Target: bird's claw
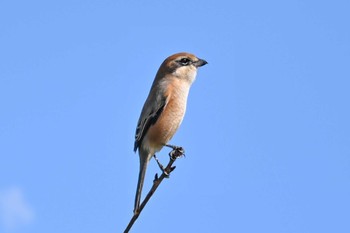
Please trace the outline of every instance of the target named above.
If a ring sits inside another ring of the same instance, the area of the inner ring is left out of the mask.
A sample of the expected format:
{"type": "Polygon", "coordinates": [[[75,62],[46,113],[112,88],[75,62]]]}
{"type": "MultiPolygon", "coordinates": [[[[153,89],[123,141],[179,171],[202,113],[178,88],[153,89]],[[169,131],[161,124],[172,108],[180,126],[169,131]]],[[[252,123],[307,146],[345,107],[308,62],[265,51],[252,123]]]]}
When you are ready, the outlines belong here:
{"type": "Polygon", "coordinates": [[[183,147],[171,145],[166,145],[166,146],[171,148],[173,149],[169,154],[170,158],[173,160],[174,160],[180,157],[185,156],[185,151],[183,147]]]}

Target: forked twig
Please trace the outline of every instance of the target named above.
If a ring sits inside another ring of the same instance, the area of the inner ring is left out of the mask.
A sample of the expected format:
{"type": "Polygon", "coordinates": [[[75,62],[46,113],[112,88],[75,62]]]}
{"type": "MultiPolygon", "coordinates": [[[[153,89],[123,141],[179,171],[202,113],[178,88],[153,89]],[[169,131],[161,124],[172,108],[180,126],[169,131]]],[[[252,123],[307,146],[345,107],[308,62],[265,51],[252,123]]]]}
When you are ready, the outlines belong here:
{"type": "Polygon", "coordinates": [[[155,176],[155,178],[153,182],[153,186],[152,187],[143,201],[140,206],[138,210],[136,210],[128,225],[124,231],[124,233],[128,233],[132,226],[139,216],[141,212],[158,187],[163,180],[165,178],[169,177],[170,173],[176,168],[176,166],[172,166],[176,159],[184,155],[184,149],[181,147],[166,145],[169,147],[173,148],[173,149],[169,154],[170,159],[168,164],[167,165],[164,169],[160,177],[159,178],[157,173],[155,176]]]}

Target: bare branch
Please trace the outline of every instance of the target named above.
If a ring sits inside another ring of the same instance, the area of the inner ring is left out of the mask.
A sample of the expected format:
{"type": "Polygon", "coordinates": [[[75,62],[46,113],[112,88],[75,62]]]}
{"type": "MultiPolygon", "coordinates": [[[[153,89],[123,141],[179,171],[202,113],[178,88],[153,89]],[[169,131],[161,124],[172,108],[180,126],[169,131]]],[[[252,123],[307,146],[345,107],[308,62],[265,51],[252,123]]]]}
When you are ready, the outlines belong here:
{"type": "Polygon", "coordinates": [[[135,210],[134,214],[124,232],[124,233],[128,233],[132,226],[139,216],[141,212],[156,190],[164,178],[168,178],[170,174],[176,167],[177,166],[172,166],[176,159],[184,155],[184,148],[180,147],[168,145],[167,146],[172,148],[173,149],[169,154],[170,159],[168,164],[167,165],[163,170],[163,172],[159,178],[157,173],[155,176],[155,178],[153,182],[153,186],[152,187],[143,201],[140,206],[139,209],[135,210]]]}

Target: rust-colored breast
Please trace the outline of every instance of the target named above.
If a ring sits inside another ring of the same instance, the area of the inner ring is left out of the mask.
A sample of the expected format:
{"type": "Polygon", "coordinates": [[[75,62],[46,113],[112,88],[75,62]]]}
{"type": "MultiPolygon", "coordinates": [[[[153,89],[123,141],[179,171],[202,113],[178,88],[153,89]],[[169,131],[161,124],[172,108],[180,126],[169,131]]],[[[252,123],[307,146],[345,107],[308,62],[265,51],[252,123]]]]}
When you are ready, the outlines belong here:
{"type": "Polygon", "coordinates": [[[146,136],[150,147],[158,148],[155,150],[160,150],[174,135],[179,127],[183,119],[186,109],[186,105],[189,88],[189,86],[180,81],[176,81],[167,87],[167,92],[165,93],[168,97],[168,101],[163,111],[159,117],[156,123],[150,127],[146,136]]]}

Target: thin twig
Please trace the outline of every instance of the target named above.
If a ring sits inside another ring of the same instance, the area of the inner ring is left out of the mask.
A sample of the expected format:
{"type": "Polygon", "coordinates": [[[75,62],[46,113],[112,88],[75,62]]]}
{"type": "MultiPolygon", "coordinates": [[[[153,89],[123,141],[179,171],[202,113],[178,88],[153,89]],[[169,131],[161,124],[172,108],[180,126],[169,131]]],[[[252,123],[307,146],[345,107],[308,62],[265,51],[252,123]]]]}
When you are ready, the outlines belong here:
{"type": "Polygon", "coordinates": [[[168,178],[170,174],[176,167],[177,166],[172,166],[176,159],[184,155],[184,151],[182,147],[170,146],[173,149],[169,154],[170,159],[169,162],[163,171],[163,172],[159,178],[157,174],[155,176],[152,187],[143,201],[140,206],[139,209],[135,210],[134,214],[124,232],[124,233],[128,233],[132,226],[139,216],[141,212],[158,187],[163,180],[164,178],[168,178]]]}

